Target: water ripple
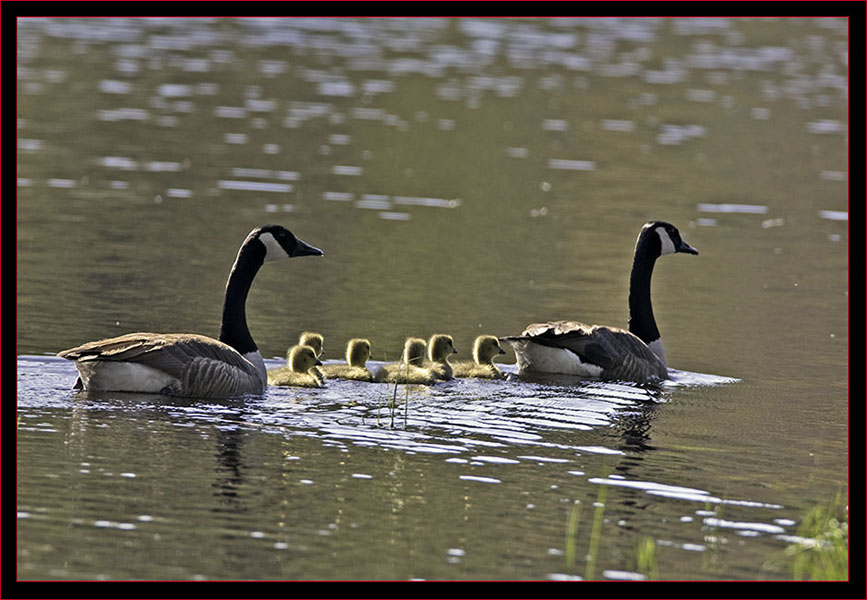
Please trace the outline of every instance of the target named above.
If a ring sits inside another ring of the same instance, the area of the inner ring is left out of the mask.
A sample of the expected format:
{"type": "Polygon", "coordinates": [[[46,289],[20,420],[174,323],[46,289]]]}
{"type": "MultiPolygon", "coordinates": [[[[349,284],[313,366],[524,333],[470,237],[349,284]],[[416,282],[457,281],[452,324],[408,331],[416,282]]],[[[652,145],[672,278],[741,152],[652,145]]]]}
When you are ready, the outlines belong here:
{"type": "MultiPolygon", "coordinates": [[[[21,406],[40,406],[48,397],[65,404],[74,401],[80,408],[83,397],[96,405],[114,404],[121,395],[125,401],[136,401],[143,407],[166,411],[179,427],[207,421],[221,427],[257,427],[288,436],[309,436],[346,444],[367,445],[410,452],[463,454],[480,447],[496,448],[506,446],[567,449],[577,454],[624,454],[619,450],[597,445],[581,445],[580,436],[573,445],[551,441],[548,436],[561,432],[581,432],[614,426],[623,418],[635,418],[635,410],[659,402],[666,392],[628,384],[554,380],[540,381],[496,381],[460,379],[430,387],[378,384],[333,380],[321,389],[271,387],[264,396],[222,401],[166,398],[153,395],[77,393],[65,390],[60,399],[57,389],[69,390],[75,378],[74,366],[53,357],[23,356],[19,358],[19,402],[21,406]],[[242,408],[242,421],[237,419],[242,408]]],[[[726,378],[712,379],[679,371],[679,380],[671,388],[689,385],[712,385],[730,382],[726,378]]],[[[646,483],[648,493],[673,493],[670,487],[646,483]]],[[[608,480],[610,485],[637,486],[643,484],[608,480]]],[[[701,491],[673,490],[681,494],[707,494],[701,491]]],[[[526,460],[541,461],[547,460],[528,454],[526,460]]],[[[515,365],[503,365],[508,374],[515,365]]],[[[473,456],[473,460],[490,460],[483,457],[473,456]]]]}

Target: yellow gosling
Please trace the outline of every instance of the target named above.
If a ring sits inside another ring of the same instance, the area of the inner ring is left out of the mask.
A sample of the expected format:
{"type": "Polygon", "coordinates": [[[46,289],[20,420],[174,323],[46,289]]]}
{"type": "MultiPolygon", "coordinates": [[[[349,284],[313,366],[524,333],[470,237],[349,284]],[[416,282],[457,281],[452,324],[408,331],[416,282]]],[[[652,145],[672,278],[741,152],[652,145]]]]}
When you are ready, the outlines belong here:
{"type": "MultiPolygon", "coordinates": [[[[298,344],[300,347],[305,345],[313,348],[316,358],[320,358],[324,347],[324,338],[322,334],[315,332],[305,331],[300,334],[298,344]]],[[[320,380],[320,383],[324,383],[326,377],[319,367],[313,367],[312,373],[320,380]]],[[[292,348],[290,347],[289,351],[287,351],[287,364],[288,362],[288,355],[292,348]]]]}
{"type": "Polygon", "coordinates": [[[402,357],[402,363],[422,367],[423,365],[426,353],[426,341],[420,338],[411,337],[406,340],[402,357]]]}
{"type": "Polygon", "coordinates": [[[366,339],[356,338],[351,340],[347,343],[346,358],[347,364],[325,365],[319,367],[326,377],[331,377],[345,379],[364,381],[374,381],[373,375],[366,366],[366,362],[370,358],[371,352],[370,342],[366,339]]]}
{"type": "Polygon", "coordinates": [[[324,342],[324,338],[322,334],[314,332],[304,331],[299,337],[298,345],[306,345],[313,348],[316,358],[320,358],[323,350],[324,342]]]}
{"type": "Polygon", "coordinates": [[[401,362],[383,365],[375,374],[375,380],[381,382],[428,385],[434,382],[436,378],[428,369],[422,368],[424,362],[426,350],[426,341],[420,338],[408,337],[405,343],[401,362]]]}
{"type": "Polygon", "coordinates": [[[305,345],[295,345],[289,351],[289,364],[285,367],[269,370],[267,374],[269,384],[276,386],[322,387],[323,382],[314,374],[313,369],[322,363],[316,357],[314,349],[305,345]]]}
{"type": "Polygon", "coordinates": [[[476,338],[473,349],[473,362],[465,361],[459,362],[452,366],[454,377],[464,377],[498,379],[503,379],[504,375],[493,362],[494,357],[505,352],[501,347],[497,338],[489,335],[481,335],[476,338]]]}
{"type": "Polygon", "coordinates": [[[453,370],[452,365],[448,362],[448,358],[457,351],[454,347],[453,339],[450,335],[436,334],[429,339],[428,346],[428,356],[429,364],[427,368],[438,380],[449,380],[453,378],[453,370]]]}

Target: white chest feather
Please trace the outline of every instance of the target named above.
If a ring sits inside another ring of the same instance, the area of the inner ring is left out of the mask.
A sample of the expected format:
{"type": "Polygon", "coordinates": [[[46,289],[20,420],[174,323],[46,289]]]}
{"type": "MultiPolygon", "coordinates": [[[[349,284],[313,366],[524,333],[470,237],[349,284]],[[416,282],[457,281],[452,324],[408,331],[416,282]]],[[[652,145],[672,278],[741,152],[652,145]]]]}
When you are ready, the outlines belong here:
{"type": "Polygon", "coordinates": [[[75,363],[83,382],[85,389],[96,391],[120,391],[157,394],[166,389],[175,389],[179,387],[180,383],[176,378],[162,371],[141,364],[129,362],[101,361],[76,361],[75,363]]]}
{"type": "Polygon", "coordinates": [[[577,354],[565,349],[549,347],[544,345],[529,342],[515,348],[519,373],[534,372],[555,373],[588,377],[597,377],[601,376],[603,369],[597,365],[581,361],[577,354]]]}
{"type": "Polygon", "coordinates": [[[241,355],[255,367],[257,373],[264,382],[267,382],[267,371],[266,366],[259,350],[255,350],[255,351],[241,355]]]}
{"type": "Polygon", "coordinates": [[[652,341],[647,345],[655,355],[661,360],[664,365],[667,365],[667,362],[663,345],[661,338],[656,340],[652,341]]]}

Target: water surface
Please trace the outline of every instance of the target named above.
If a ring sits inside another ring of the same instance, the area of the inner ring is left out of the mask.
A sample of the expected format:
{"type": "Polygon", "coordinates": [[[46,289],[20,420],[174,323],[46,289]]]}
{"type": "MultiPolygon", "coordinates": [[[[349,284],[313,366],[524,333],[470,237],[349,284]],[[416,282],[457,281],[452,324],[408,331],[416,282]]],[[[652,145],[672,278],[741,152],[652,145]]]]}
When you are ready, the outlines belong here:
{"type": "Polygon", "coordinates": [[[807,509],[847,489],[848,357],[847,22],[837,19],[23,19],[18,28],[18,575],[20,579],[619,579],[640,577],[635,557],[640,539],[656,541],[660,576],[669,579],[787,579],[782,556],[807,509]],[[135,331],[187,331],[217,336],[225,279],[240,242],[255,225],[280,222],[326,255],[264,266],[247,301],[250,330],[273,367],[304,329],[325,334],[325,360],[339,360],[350,337],[371,339],[374,363],[398,358],[405,337],[450,332],[465,359],[477,334],[513,335],[532,321],[565,318],[625,326],[628,271],[637,230],[649,219],[670,220],[701,255],[665,257],[654,270],[654,308],[672,370],[672,381],[658,388],[576,381],[455,381],[428,388],[332,382],[322,390],[270,389],[263,397],[219,401],[73,392],[74,366],[52,355],[88,340],[135,331]],[[602,539],[591,561],[587,558],[595,503],[604,487],[602,539]],[[566,536],[575,503],[582,507],[577,533],[566,536]]]}

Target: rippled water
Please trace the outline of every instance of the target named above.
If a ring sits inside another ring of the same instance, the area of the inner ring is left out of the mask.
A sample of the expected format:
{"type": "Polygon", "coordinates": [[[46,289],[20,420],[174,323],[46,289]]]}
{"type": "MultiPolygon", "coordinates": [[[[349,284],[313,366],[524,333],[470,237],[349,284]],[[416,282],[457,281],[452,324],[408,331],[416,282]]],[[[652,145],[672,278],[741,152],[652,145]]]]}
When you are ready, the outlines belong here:
{"type": "Polygon", "coordinates": [[[642,579],[635,555],[642,539],[655,541],[660,576],[667,579],[786,579],[783,555],[807,509],[847,487],[848,357],[847,22],[839,19],[321,19],[23,19],[18,28],[18,576],[22,579],[642,579]],[[304,329],[324,333],[326,361],[338,361],[348,338],[368,337],[375,363],[397,359],[405,337],[450,332],[463,359],[479,333],[514,334],[533,321],[564,317],[624,326],[629,264],[636,234],[646,219],[671,220],[701,255],[664,258],[654,272],[654,307],[672,367],[671,380],[658,388],[557,378],[501,381],[458,380],[427,388],[331,381],[322,390],[271,388],[263,397],[216,401],[72,392],[75,368],[53,354],[88,340],[138,330],[218,333],[222,289],[238,245],[252,227],[276,221],[325,251],[325,257],[263,267],[248,300],[249,328],[272,367],[304,329]],[[601,538],[590,539],[596,504],[602,509],[601,538]]]}

